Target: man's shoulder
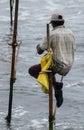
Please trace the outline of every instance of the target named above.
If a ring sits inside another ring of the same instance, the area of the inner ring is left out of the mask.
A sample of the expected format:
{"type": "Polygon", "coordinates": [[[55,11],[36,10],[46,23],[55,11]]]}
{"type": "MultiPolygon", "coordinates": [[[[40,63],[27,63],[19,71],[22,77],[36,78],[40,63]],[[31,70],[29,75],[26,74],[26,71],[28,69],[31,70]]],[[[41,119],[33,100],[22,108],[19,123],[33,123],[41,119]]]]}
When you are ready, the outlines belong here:
{"type": "Polygon", "coordinates": [[[65,30],[69,33],[73,34],[73,31],[69,28],[65,28],[65,30]]]}

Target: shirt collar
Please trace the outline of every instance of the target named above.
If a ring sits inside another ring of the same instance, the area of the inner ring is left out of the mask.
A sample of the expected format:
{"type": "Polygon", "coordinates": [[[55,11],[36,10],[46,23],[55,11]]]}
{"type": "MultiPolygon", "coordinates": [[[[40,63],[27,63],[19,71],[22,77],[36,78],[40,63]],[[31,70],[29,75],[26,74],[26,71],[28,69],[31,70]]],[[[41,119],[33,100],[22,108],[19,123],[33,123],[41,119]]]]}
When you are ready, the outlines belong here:
{"type": "Polygon", "coordinates": [[[53,30],[57,29],[58,28],[65,28],[65,26],[63,25],[59,25],[61,26],[54,27],[53,30]]]}

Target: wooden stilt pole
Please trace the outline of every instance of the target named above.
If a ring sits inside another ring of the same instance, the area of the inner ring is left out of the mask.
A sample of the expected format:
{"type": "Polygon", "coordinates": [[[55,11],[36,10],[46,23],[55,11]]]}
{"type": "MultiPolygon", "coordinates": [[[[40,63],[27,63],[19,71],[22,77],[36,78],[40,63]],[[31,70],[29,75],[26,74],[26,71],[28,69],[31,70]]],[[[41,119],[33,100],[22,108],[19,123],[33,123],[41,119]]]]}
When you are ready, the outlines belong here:
{"type": "Polygon", "coordinates": [[[50,72],[49,75],[49,130],[53,130],[53,96],[52,83],[52,72],[50,72]]]}
{"type": "Polygon", "coordinates": [[[13,85],[15,81],[15,61],[16,47],[17,45],[16,44],[17,30],[18,14],[18,10],[19,0],[16,0],[15,5],[15,14],[14,23],[14,27],[13,38],[11,46],[12,46],[12,57],[11,70],[10,83],[10,87],[9,100],[8,113],[7,117],[6,118],[8,123],[10,124],[11,120],[12,108],[13,94],[13,85]]]}
{"type": "MultiPolygon", "coordinates": [[[[53,130],[53,96],[52,83],[52,72],[50,72],[49,75],[49,130],[53,130]]],[[[50,51],[50,39],[49,28],[49,24],[47,24],[47,35],[48,47],[48,51],[50,51]]]]}

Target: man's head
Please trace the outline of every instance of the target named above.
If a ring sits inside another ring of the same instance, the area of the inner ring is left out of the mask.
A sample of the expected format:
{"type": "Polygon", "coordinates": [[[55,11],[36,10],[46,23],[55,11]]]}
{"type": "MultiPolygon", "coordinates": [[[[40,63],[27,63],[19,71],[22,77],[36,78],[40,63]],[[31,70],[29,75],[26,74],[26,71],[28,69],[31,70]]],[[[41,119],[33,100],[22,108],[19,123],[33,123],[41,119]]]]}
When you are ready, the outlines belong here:
{"type": "Polygon", "coordinates": [[[58,13],[54,13],[56,14],[52,14],[50,23],[51,23],[53,27],[59,26],[64,24],[64,20],[62,15],[58,13]]]}

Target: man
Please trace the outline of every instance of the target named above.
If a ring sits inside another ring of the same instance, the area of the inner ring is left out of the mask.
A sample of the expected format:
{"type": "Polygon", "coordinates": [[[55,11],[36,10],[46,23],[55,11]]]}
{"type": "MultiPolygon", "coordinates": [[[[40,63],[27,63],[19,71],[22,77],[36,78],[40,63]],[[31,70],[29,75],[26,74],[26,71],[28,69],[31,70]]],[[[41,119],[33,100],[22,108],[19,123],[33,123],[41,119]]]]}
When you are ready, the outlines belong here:
{"type": "MultiPolygon", "coordinates": [[[[50,24],[51,24],[53,28],[51,32],[50,33],[50,47],[53,53],[52,61],[53,61],[51,68],[53,75],[53,86],[55,91],[55,95],[57,103],[57,107],[60,107],[62,105],[63,101],[63,97],[62,90],[63,84],[61,81],[60,83],[55,81],[55,74],[57,73],[62,76],[65,76],[70,70],[73,64],[74,60],[74,56],[75,42],[74,36],[72,31],[71,30],[64,27],[64,22],[65,22],[62,15],[58,13],[54,14],[52,14],[50,24]]],[[[29,71],[30,75],[36,78],[38,77],[39,73],[41,70],[41,65],[39,64],[35,65],[28,69],[30,70],[29,71]]],[[[37,50],[38,54],[42,54],[46,49],[47,52],[48,48],[47,38],[45,38],[43,43],[40,45],[39,43],[36,48],[37,48],[37,50]]]]}

